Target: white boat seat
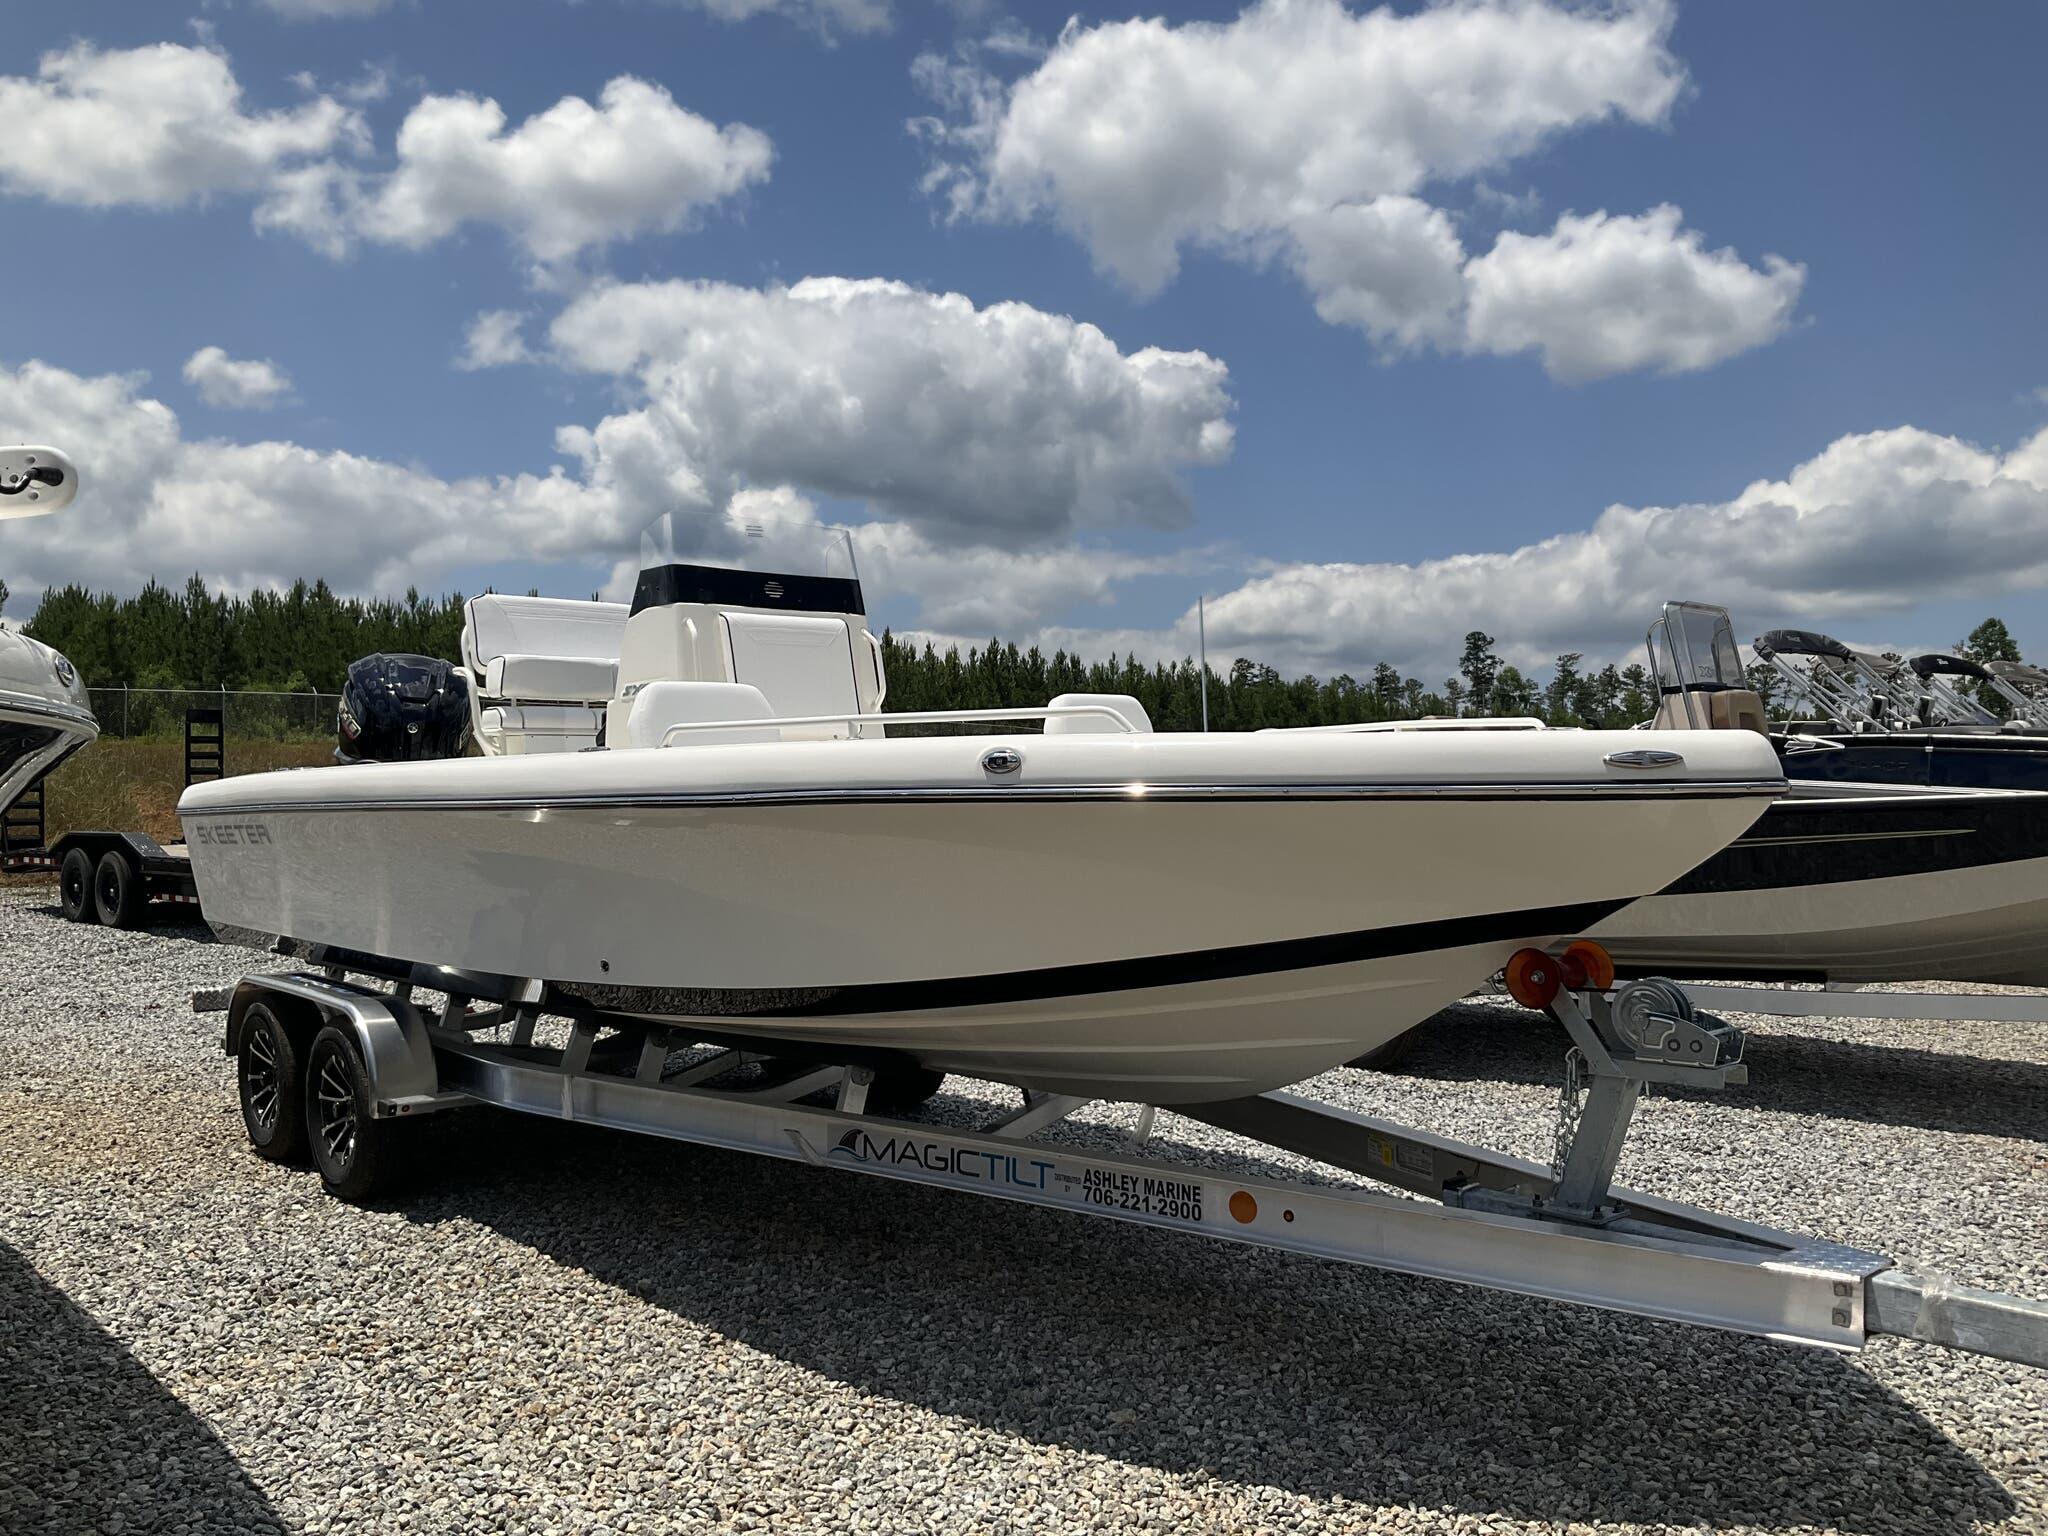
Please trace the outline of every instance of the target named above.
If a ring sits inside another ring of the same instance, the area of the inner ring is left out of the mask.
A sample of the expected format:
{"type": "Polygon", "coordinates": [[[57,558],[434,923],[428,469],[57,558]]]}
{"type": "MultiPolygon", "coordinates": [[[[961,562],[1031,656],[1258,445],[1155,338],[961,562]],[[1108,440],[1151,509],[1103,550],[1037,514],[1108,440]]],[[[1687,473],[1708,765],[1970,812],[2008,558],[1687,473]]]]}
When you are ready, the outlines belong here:
{"type": "MultiPolygon", "coordinates": [[[[1140,702],[1133,696],[1122,694],[1094,693],[1068,693],[1052,698],[1049,707],[1056,708],[1081,705],[1102,706],[1116,710],[1138,733],[1153,733],[1153,725],[1140,702]]],[[[1044,731],[1045,735],[1080,734],[1124,734],[1123,727],[1105,713],[1054,717],[1045,720],[1044,731]]]]}
{"type": "Polygon", "coordinates": [[[475,738],[488,755],[573,751],[597,745],[606,706],[612,696],[629,608],[625,604],[485,594],[468,601],[460,641],[461,660],[468,675],[475,738]]]}
{"type": "Polygon", "coordinates": [[[774,715],[762,690],[747,684],[717,682],[661,681],[644,685],[634,696],[623,743],[611,743],[634,748],[676,747],[741,742],[773,742],[783,739],[779,728],[769,726],[690,730],[669,734],[676,725],[729,721],[768,720],[774,715]]]}
{"type": "Polygon", "coordinates": [[[626,604],[484,593],[466,604],[463,650],[479,674],[494,657],[546,657],[595,659],[617,664],[629,611],[626,604]]]}
{"type": "MultiPolygon", "coordinates": [[[[853,637],[842,619],[804,615],[737,612],[723,614],[734,681],[758,688],[773,705],[775,715],[792,718],[859,712],[859,701],[854,663],[853,637]]],[[[809,738],[844,738],[854,733],[851,724],[831,724],[790,728],[790,736],[809,738]]]]}
{"type": "Polygon", "coordinates": [[[507,704],[481,709],[476,722],[476,734],[494,754],[515,755],[578,751],[597,745],[604,718],[604,709],[583,705],[521,705],[507,704]]]}
{"type": "Polygon", "coordinates": [[[505,654],[490,658],[484,669],[482,692],[486,698],[603,704],[612,698],[617,682],[617,661],[593,657],[505,654]]]}

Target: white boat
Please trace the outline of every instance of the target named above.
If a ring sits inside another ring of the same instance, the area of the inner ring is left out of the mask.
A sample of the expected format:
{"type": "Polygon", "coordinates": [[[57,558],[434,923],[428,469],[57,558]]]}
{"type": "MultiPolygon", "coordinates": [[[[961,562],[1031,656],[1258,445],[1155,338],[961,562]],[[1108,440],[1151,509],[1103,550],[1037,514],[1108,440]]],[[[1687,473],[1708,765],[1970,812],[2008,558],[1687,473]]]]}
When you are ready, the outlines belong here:
{"type": "MultiPolygon", "coordinates": [[[[1788,735],[1775,738],[1791,772],[1811,771],[1736,841],[1650,899],[1635,903],[1589,930],[1626,973],[1844,983],[1939,980],[2048,986],[2048,793],[2025,789],[1929,786],[1930,765],[1948,762],[1925,743],[1875,730],[1838,739],[1788,735]],[[1810,765],[1838,761],[1842,778],[1821,775],[1810,765]],[[1899,782],[1869,781],[1888,769],[1902,775],[1899,782]]],[[[1664,729],[1707,727],[1763,740],[1768,727],[1760,698],[1748,688],[1726,611],[1710,605],[1670,602],[1650,635],[1662,702],[1650,741],[1662,741],[1664,729]]],[[[2040,762],[2022,739],[2004,741],[2009,765],[2040,762]]]]}
{"type": "MultiPolygon", "coordinates": [[[[71,753],[97,738],[98,729],[87,694],[71,663],[54,649],[0,625],[0,812],[71,753]]],[[[77,471],[62,453],[46,447],[0,447],[0,520],[52,514],[70,503],[78,491],[77,471]]]]}
{"type": "MultiPolygon", "coordinates": [[[[1521,947],[1553,943],[1670,882],[1740,834],[1785,787],[1769,744],[1757,734],[1700,731],[1645,740],[1626,732],[1156,734],[1133,698],[1069,695],[1029,710],[881,715],[885,683],[844,533],[756,527],[715,557],[650,557],[621,636],[600,751],[510,751],[496,756],[244,776],[188,789],[179,805],[207,918],[229,935],[277,937],[294,953],[392,975],[435,966],[505,980],[505,995],[686,1025],[700,1037],[858,1060],[864,1054],[1046,1090],[1166,1104],[1226,1099],[1294,1082],[1374,1048],[1472,988],[1521,947]],[[1004,735],[901,735],[905,729],[1000,726],[1004,735]]],[[[483,666],[480,712],[517,693],[519,674],[588,692],[587,666],[557,672],[515,633],[480,647],[472,633],[464,657],[483,666]]],[[[520,600],[493,599],[485,621],[518,627],[520,600]]],[[[589,709],[588,697],[566,696],[544,707],[589,709]]]]}

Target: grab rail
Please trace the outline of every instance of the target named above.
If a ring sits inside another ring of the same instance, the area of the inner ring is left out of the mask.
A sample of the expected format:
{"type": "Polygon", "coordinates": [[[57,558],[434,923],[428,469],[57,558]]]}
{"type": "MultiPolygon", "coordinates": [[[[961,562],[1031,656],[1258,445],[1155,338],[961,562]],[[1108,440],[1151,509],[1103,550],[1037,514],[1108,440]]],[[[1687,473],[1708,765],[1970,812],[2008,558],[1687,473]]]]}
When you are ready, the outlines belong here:
{"type": "Polygon", "coordinates": [[[887,699],[887,682],[881,642],[870,630],[863,628],[861,632],[871,650],[875,666],[878,691],[875,702],[875,708],[878,712],[887,699]]]}
{"type": "Polygon", "coordinates": [[[1114,721],[1122,733],[1140,734],[1124,713],[1104,703],[1078,705],[947,711],[911,711],[891,713],[844,712],[796,717],[743,718],[678,722],[665,729],[660,746],[672,746],[677,735],[697,731],[799,727],[838,724],[923,724],[1042,720],[1080,716],[1100,716],[1114,721]]]}

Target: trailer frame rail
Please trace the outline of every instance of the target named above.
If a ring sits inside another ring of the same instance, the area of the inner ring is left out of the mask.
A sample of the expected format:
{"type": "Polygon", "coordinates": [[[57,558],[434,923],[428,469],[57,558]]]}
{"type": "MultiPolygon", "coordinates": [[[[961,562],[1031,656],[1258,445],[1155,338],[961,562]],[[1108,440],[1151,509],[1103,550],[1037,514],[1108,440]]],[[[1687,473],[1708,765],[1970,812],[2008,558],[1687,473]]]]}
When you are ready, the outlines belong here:
{"type": "Polygon", "coordinates": [[[1174,1110],[1183,1116],[1393,1190],[1242,1171],[1160,1154],[1149,1107],[1118,1151],[1048,1136],[1091,1100],[1025,1092],[1021,1106],[967,1129],[870,1112],[875,1065],[785,1061],[779,1073],[735,1074],[770,1057],[727,1041],[678,1066],[677,1054],[699,1043],[690,1028],[593,1011],[570,1019],[561,1046],[536,1044],[539,1009],[531,1002],[451,998],[438,1012],[421,1007],[409,982],[361,982],[330,970],[254,976],[194,1006],[226,1006],[225,1050],[237,1055],[254,1004],[317,1029],[332,1025],[353,1040],[368,1086],[366,1133],[408,1117],[475,1104],[952,1190],[1287,1252],[1832,1349],[1853,1351],[1878,1334],[1917,1338],[2037,1365],[2048,1365],[2048,1306],[1900,1273],[1885,1256],[1613,1187],[1608,1180],[1632,1111],[1647,1081],[1741,1081],[1740,1034],[1684,1005],[1671,982],[1620,1018],[1631,991],[1563,993],[1552,1006],[1583,1059],[1587,1098],[1551,1168],[1281,1091],[1174,1110]]]}

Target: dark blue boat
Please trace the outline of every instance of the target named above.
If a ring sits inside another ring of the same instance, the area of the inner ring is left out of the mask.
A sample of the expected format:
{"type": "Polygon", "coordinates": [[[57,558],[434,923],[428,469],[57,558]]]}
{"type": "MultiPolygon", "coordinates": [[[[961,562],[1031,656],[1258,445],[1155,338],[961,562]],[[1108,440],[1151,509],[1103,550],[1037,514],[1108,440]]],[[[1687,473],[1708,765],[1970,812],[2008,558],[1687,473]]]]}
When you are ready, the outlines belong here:
{"type": "Polygon", "coordinates": [[[1758,659],[1774,666],[1825,719],[1819,724],[1772,730],[1788,778],[1845,783],[1891,783],[1934,787],[2048,790],[2048,736],[2026,719],[2002,720],[1971,695],[1977,687],[2016,697],[1990,670],[1967,658],[1933,652],[1900,662],[1856,651],[1825,635],[1795,630],[1768,631],[1752,644],[1758,659]]]}

